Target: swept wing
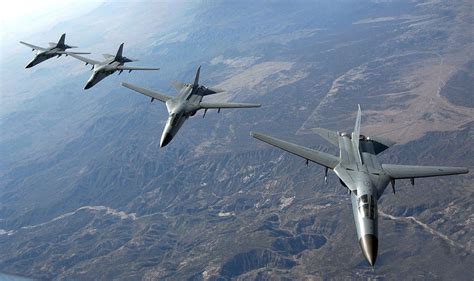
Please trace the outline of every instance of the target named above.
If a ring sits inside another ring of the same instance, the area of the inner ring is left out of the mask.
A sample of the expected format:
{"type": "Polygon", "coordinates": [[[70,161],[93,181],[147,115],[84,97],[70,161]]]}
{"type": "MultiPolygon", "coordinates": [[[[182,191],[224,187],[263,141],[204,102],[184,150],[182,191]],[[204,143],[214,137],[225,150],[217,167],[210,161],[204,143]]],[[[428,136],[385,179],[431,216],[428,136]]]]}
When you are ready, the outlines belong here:
{"type": "Polygon", "coordinates": [[[140,93],[147,96],[151,97],[153,99],[151,100],[156,99],[162,102],[166,102],[168,100],[172,98],[172,97],[165,95],[155,91],[150,90],[143,88],[127,83],[122,83],[121,85],[125,87],[140,93]]]}
{"type": "Polygon", "coordinates": [[[84,62],[86,62],[86,64],[91,64],[93,65],[100,64],[100,62],[95,60],[91,59],[71,53],[70,56],[75,58],[84,62]]]}
{"type": "Polygon", "coordinates": [[[265,135],[259,133],[251,132],[251,136],[257,139],[296,155],[326,167],[333,169],[339,164],[338,158],[332,155],[319,151],[291,143],[275,138],[265,135]]]}
{"type": "Polygon", "coordinates": [[[131,71],[132,70],[160,70],[160,68],[154,68],[142,67],[126,66],[122,65],[117,67],[118,70],[127,70],[131,71]]]}
{"type": "Polygon", "coordinates": [[[467,168],[463,167],[450,167],[428,166],[422,166],[402,165],[382,164],[383,170],[393,179],[400,179],[415,178],[428,177],[443,176],[459,174],[464,174],[469,172],[467,168]]]}
{"type": "Polygon", "coordinates": [[[231,108],[253,108],[262,106],[260,104],[240,103],[217,103],[202,102],[201,101],[200,106],[202,109],[212,109],[231,108]]]}
{"type": "Polygon", "coordinates": [[[47,49],[37,46],[21,41],[20,42],[20,43],[32,49],[37,50],[44,51],[47,49]]]}
{"type": "Polygon", "coordinates": [[[57,51],[55,52],[59,54],[72,55],[87,54],[92,54],[89,52],[77,52],[61,51],[57,51]]]}

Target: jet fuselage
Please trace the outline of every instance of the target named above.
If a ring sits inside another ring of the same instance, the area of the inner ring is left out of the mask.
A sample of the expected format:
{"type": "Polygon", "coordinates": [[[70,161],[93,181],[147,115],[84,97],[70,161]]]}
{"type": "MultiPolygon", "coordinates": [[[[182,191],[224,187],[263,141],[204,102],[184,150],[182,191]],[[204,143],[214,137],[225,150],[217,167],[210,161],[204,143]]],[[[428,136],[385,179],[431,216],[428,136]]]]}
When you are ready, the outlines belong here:
{"type": "Polygon", "coordinates": [[[57,56],[59,57],[63,54],[59,54],[56,52],[61,51],[65,51],[65,49],[61,49],[56,47],[51,47],[53,48],[49,48],[43,51],[37,51],[36,55],[35,56],[28,64],[25,68],[30,68],[38,64],[51,58],[57,56]]]}
{"type": "Polygon", "coordinates": [[[340,163],[334,170],[343,184],[347,187],[351,194],[351,199],[353,214],[360,246],[364,255],[371,265],[374,265],[377,256],[378,244],[378,228],[377,201],[384,191],[389,182],[389,177],[384,173],[381,165],[376,158],[372,141],[361,134],[359,138],[359,148],[352,138],[354,136],[346,133],[340,133],[338,137],[340,153],[340,163]]]}
{"type": "Polygon", "coordinates": [[[123,65],[123,63],[114,60],[114,58],[111,58],[93,66],[93,72],[91,76],[87,82],[84,88],[84,89],[88,89],[95,85],[103,79],[117,71],[117,67],[123,65]]]}
{"type": "Polygon", "coordinates": [[[201,88],[196,86],[190,85],[186,85],[180,92],[176,98],[171,99],[166,102],[166,106],[168,111],[169,117],[167,121],[161,137],[160,144],[161,148],[165,146],[172,140],[184,123],[189,117],[194,115],[200,109],[199,104],[203,97],[201,93],[200,95],[201,88]]]}

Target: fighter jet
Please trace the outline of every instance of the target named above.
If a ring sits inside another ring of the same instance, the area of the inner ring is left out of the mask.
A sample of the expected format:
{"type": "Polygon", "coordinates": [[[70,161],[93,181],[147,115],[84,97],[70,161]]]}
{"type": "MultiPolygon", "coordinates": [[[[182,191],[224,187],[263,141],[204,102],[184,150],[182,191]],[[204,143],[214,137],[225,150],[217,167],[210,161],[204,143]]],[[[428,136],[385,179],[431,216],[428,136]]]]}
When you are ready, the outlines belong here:
{"type": "Polygon", "coordinates": [[[85,85],[84,89],[86,90],[90,88],[95,85],[103,79],[117,71],[119,72],[119,76],[124,70],[129,70],[129,74],[133,70],[159,70],[159,68],[138,67],[130,66],[123,65],[128,62],[138,61],[126,57],[122,55],[123,51],[123,47],[124,43],[122,43],[117,51],[116,55],[107,54],[103,54],[105,60],[101,62],[80,56],[76,55],[70,55],[73,57],[86,63],[85,65],[91,64],[92,66],[91,70],[93,71],[92,75],[85,85]]]}
{"type": "Polygon", "coordinates": [[[224,92],[224,90],[212,88],[208,88],[199,84],[200,67],[199,67],[196,74],[195,79],[193,84],[189,84],[178,82],[173,82],[173,85],[179,93],[179,95],[175,97],[168,96],[159,92],[146,89],[127,83],[122,83],[123,86],[150,97],[152,102],[156,99],[166,104],[169,115],[168,119],[161,137],[160,147],[166,146],[174,137],[183,124],[190,116],[194,116],[198,110],[204,109],[204,117],[208,109],[217,109],[219,113],[222,108],[251,108],[260,107],[260,104],[238,103],[211,103],[202,101],[203,97],[217,93],[224,92]]]}
{"type": "Polygon", "coordinates": [[[395,195],[395,180],[402,179],[410,179],[413,186],[415,178],[452,175],[468,173],[468,169],[463,167],[445,167],[380,164],[375,156],[395,144],[391,141],[380,137],[369,137],[360,134],[361,112],[359,105],[354,131],[350,133],[346,132],[336,132],[320,128],[313,130],[326,140],[339,148],[340,152],[339,157],[298,145],[258,133],[250,132],[252,137],[306,159],[307,164],[309,160],[325,167],[325,180],[327,184],[327,175],[328,169],[333,170],[340,180],[340,182],[350,193],[353,214],[360,246],[365,257],[371,266],[375,265],[378,248],[378,219],[377,202],[390,182],[395,195]]]}
{"type": "Polygon", "coordinates": [[[91,54],[87,52],[69,52],[64,50],[72,48],[77,48],[77,46],[70,46],[65,44],[65,40],[66,34],[62,34],[62,35],[57,43],[50,42],[48,48],[39,47],[22,41],[20,43],[32,49],[32,51],[38,51],[33,59],[25,68],[30,68],[44,61],[56,56],[59,58],[61,55],[84,54],[91,54]]]}

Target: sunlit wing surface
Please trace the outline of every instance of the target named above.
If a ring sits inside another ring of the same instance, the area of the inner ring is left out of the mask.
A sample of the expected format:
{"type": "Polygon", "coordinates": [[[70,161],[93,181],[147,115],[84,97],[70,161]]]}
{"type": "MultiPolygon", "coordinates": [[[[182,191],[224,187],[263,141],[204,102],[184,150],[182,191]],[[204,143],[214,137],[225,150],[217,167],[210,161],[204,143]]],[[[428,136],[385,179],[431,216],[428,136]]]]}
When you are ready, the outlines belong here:
{"type": "Polygon", "coordinates": [[[88,64],[97,65],[95,64],[100,64],[100,62],[95,60],[91,59],[81,56],[80,56],[76,54],[72,54],[71,52],[70,56],[87,63],[88,64]]]}
{"type": "Polygon", "coordinates": [[[117,69],[120,70],[130,70],[128,71],[135,70],[160,70],[160,68],[155,68],[141,67],[125,66],[118,66],[117,69]]]}
{"type": "Polygon", "coordinates": [[[259,133],[251,132],[251,136],[262,141],[286,151],[326,167],[333,169],[337,166],[339,162],[338,158],[332,155],[322,152],[291,143],[275,138],[265,135],[259,133]]]}
{"type": "Polygon", "coordinates": [[[215,103],[201,102],[199,106],[203,109],[214,109],[233,108],[254,108],[262,106],[260,104],[240,103],[215,103]]]}
{"type": "Polygon", "coordinates": [[[57,51],[55,52],[59,54],[72,55],[88,54],[92,54],[89,52],[77,52],[61,51],[57,51]]]}
{"type": "Polygon", "coordinates": [[[127,83],[122,83],[122,87],[123,86],[130,89],[152,98],[158,100],[162,102],[166,102],[168,100],[172,98],[172,97],[165,95],[155,91],[150,90],[143,88],[127,83]]]}
{"type": "Polygon", "coordinates": [[[37,50],[43,51],[47,49],[37,46],[21,41],[20,42],[20,43],[32,49],[37,50]]]}
{"type": "Polygon", "coordinates": [[[443,176],[450,175],[463,174],[468,173],[468,169],[463,167],[449,167],[427,166],[420,166],[402,165],[382,164],[383,170],[393,179],[400,179],[415,178],[428,177],[443,176]]]}

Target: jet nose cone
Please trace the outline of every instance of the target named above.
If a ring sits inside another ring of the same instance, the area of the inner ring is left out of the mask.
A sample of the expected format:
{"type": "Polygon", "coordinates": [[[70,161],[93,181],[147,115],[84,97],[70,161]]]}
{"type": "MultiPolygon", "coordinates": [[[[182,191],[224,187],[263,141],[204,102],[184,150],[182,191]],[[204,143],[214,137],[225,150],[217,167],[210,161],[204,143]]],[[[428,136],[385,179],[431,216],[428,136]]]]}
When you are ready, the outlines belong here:
{"type": "Polygon", "coordinates": [[[86,90],[92,87],[94,85],[90,82],[89,82],[85,85],[84,90],[86,90]]]}
{"type": "Polygon", "coordinates": [[[364,236],[359,240],[360,246],[362,250],[365,257],[368,261],[371,266],[374,266],[377,257],[378,245],[378,240],[376,236],[371,234],[368,234],[364,236]]]}
{"type": "Polygon", "coordinates": [[[33,62],[31,62],[24,68],[30,68],[34,66],[33,62]]]}
{"type": "Polygon", "coordinates": [[[170,133],[166,133],[164,134],[163,135],[161,139],[160,146],[161,147],[163,147],[167,145],[172,139],[173,138],[171,134],[170,133]]]}

